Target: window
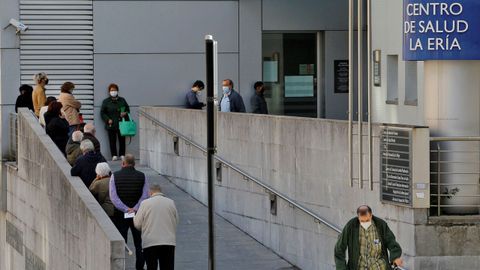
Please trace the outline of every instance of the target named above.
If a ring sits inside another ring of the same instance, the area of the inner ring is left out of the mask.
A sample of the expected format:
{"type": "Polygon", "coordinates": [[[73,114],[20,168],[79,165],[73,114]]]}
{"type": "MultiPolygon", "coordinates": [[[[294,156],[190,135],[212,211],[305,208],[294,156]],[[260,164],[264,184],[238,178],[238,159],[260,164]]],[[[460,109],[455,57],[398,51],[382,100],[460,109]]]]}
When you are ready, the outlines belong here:
{"type": "Polygon", "coordinates": [[[387,98],[386,103],[389,104],[398,104],[398,55],[387,55],[387,98]]]}
{"type": "Polygon", "coordinates": [[[405,63],[405,100],[404,104],[406,105],[417,106],[418,100],[417,92],[418,90],[418,86],[417,81],[418,83],[417,72],[417,62],[412,61],[408,61],[406,62],[405,63]]]}

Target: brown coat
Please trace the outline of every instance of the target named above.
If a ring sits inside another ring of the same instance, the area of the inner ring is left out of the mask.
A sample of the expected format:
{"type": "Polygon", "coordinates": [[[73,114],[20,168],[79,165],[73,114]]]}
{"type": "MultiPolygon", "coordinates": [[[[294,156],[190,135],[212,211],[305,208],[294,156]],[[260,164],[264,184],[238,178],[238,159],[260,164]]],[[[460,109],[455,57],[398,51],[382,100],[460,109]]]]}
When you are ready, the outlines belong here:
{"type": "Polygon", "coordinates": [[[79,111],[81,107],[81,103],[77,100],[75,98],[72,94],[66,93],[60,93],[58,100],[58,101],[62,103],[63,108],[62,108],[65,115],[65,118],[68,122],[70,126],[80,124],[79,111]]]}
{"type": "Polygon", "coordinates": [[[40,108],[44,106],[45,106],[46,98],[45,89],[39,85],[36,85],[32,93],[32,98],[34,109],[35,114],[38,118],[39,116],[40,108]]]}
{"type": "Polygon", "coordinates": [[[109,194],[109,189],[110,177],[108,176],[101,179],[95,179],[92,183],[89,188],[93,195],[97,200],[103,209],[104,209],[108,216],[113,216],[114,212],[114,206],[110,199],[109,194]]]}

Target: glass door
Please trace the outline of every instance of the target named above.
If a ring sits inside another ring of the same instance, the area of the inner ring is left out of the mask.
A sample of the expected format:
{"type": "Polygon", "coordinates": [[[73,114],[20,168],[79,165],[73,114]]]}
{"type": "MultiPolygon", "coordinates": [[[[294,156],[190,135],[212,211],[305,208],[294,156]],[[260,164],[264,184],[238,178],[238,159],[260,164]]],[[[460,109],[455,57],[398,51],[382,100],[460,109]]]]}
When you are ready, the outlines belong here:
{"type": "Polygon", "coordinates": [[[318,117],[318,88],[317,84],[318,60],[317,33],[264,33],[262,42],[263,54],[263,81],[265,82],[266,90],[265,94],[269,107],[269,111],[273,114],[306,117],[318,117]]]}

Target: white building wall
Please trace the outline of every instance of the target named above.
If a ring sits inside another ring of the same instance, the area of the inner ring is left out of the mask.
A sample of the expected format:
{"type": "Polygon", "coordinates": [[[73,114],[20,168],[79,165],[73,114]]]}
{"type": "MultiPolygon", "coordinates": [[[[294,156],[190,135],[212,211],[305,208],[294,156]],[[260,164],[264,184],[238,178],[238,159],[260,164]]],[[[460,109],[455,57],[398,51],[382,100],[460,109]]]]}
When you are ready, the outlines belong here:
{"type": "Polygon", "coordinates": [[[402,23],[403,19],[403,1],[396,1],[372,0],[372,50],[382,50],[382,62],[381,70],[382,78],[381,87],[372,87],[372,116],[374,122],[402,124],[424,125],[424,106],[423,91],[424,87],[423,78],[423,62],[417,62],[417,88],[418,98],[417,105],[405,105],[405,82],[410,79],[405,77],[405,63],[402,59],[403,29],[402,23]],[[398,104],[387,104],[387,55],[398,55],[398,104]]]}

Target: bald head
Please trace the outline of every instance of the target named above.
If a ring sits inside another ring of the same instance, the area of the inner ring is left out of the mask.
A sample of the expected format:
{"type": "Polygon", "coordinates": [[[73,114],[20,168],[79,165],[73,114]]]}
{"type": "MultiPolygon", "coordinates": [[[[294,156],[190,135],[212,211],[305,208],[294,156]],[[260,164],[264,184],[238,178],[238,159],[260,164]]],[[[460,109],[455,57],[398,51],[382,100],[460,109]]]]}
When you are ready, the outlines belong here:
{"type": "Polygon", "coordinates": [[[89,133],[93,135],[95,135],[95,130],[96,132],[94,125],[91,123],[87,123],[84,127],[84,131],[85,133],[89,133]]]}

